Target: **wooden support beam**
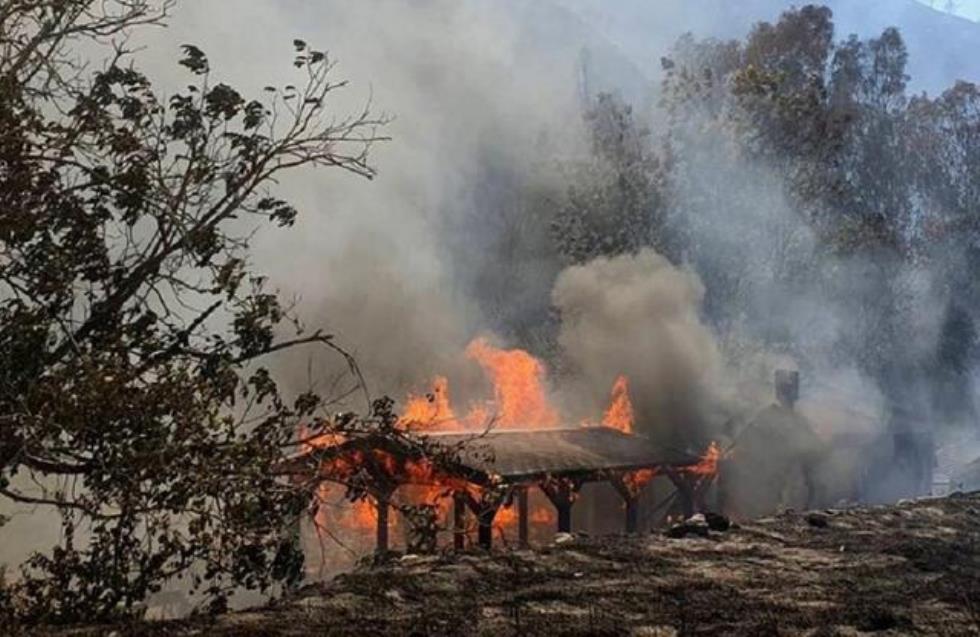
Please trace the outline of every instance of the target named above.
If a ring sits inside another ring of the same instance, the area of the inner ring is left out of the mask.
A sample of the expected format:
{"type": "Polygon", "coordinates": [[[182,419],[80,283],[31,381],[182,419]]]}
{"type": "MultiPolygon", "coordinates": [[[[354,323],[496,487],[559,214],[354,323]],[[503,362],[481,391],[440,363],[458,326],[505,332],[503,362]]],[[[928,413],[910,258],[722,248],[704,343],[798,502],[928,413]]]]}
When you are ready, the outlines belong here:
{"type": "Polygon", "coordinates": [[[482,511],[478,516],[478,542],[481,547],[488,550],[492,548],[492,525],[496,512],[496,508],[491,509],[487,508],[482,511]]]}
{"type": "Polygon", "coordinates": [[[556,505],[558,515],[557,530],[560,533],[570,533],[572,526],[571,518],[572,512],[572,503],[570,499],[561,502],[556,505]]]}
{"type": "Polygon", "coordinates": [[[628,482],[628,474],[624,474],[610,478],[609,482],[621,497],[625,505],[625,529],[626,533],[636,533],[639,525],[639,494],[643,487],[638,488],[628,482]]]}
{"type": "Polygon", "coordinates": [[[454,548],[458,551],[463,550],[465,546],[465,523],[467,502],[466,501],[466,495],[456,490],[453,494],[453,540],[454,548]]]}
{"type": "Polygon", "coordinates": [[[377,519],[376,540],[376,552],[379,554],[387,553],[389,549],[389,522],[390,500],[390,493],[384,494],[376,494],[377,519]]]}
{"type": "Polygon", "coordinates": [[[571,518],[574,496],[581,487],[581,483],[562,479],[555,482],[541,482],[540,487],[555,507],[557,511],[557,532],[571,533],[571,518]]]}
{"type": "Polygon", "coordinates": [[[683,517],[687,518],[690,517],[696,513],[695,496],[693,486],[688,476],[673,469],[668,469],[664,472],[676,487],[679,501],[681,505],[683,517]]]}
{"type": "Polygon", "coordinates": [[[503,501],[503,498],[490,497],[481,499],[481,505],[477,514],[478,522],[478,542],[481,547],[488,550],[492,548],[493,521],[503,501]]]}
{"type": "Polygon", "coordinates": [[[528,498],[528,486],[517,487],[518,507],[519,539],[519,543],[520,547],[525,548],[529,546],[529,521],[528,498]]]}
{"type": "Polygon", "coordinates": [[[500,507],[511,491],[508,489],[484,490],[478,500],[468,492],[464,493],[465,500],[471,509],[476,514],[478,523],[478,543],[481,547],[489,550],[492,546],[492,527],[494,519],[500,507]]]}
{"type": "Polygon", "coordinates": [[[626,508],[625,529],[626,533],[631,534],[637,533],[639,525],[639,512],[638,499],[634,498],[626,502],[626,508]]]}
{"type": "Polygon", "coordinates": [[[391,497],[397,489],[398,485],[387,481],[380,483],[376,483],[371,489],[369,493],[375,500],[377,515],[376,540],[376,553],[383,554],[389,551],[389,528],[390,506],[391,497]]]}

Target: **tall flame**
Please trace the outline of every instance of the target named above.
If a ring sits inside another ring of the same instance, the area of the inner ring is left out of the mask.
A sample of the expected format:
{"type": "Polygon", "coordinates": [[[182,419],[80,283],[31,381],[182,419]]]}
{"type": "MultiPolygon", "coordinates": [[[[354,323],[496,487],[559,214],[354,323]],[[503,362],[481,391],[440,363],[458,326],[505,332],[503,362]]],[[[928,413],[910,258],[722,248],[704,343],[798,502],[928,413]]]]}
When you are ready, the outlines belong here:
{"type": "Polygon", "coordinates": [[[459,428],[450,403],[448,388],[448,379],[442,375],[434,378],[431,392],[425,395],[409,395],[400,422],[405,428],[417,428],[427,430],[453,430],[459,428]]]}
{"type": "Polygon", "coordinates": [[[634,417],[633,407],[629,395],[629,384],[626,376],[620,374],[615,381],[612,389],[610,403],[604,415],[602,422],[604,426],[616,429],[624,433],[629,434],[633,433],[634,417]]]}
{"type": "Polygon", "coordinates": [[[494,387],[496,425],[503,428],[552,427],[559,425],[559,417],[556,409],[549,403],[545,387],[545,369],[542,363],[525,351],[517,349],[504,350],[493,347],[485,339],[479,338],[471,342],[466,350],[466,355],[479,363],[489,377],[494,387]]]}

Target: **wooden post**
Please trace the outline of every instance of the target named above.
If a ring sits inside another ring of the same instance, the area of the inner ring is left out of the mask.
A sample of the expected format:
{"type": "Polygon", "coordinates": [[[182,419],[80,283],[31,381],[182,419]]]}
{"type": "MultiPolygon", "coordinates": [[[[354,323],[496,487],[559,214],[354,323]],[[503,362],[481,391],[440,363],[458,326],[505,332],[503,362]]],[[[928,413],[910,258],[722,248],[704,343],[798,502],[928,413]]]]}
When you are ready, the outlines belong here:
{"type": "Polygon", "coordinates": [[[639,509],[638,503],[639,499],[637,492],[629,487],[626,481],[626,475],[609,479],[610,483],[619,494],[625,503],[625,529],[626,533],[636,533],[638,529],[639,509]]]}
{"type": "Polygon", "coordinates": [[[453,492],[453,537],[454,549],[460,551],[464,549],[465,545],[465,524],[466,508],[467,504],[465,495],[458,491],[453,492]]]}
{"type": "Polygon", "coordinates": [[[626,503],[626,533],[635,533],[639,530],[640,524],[640,507],[637,505],[636,498],[632,498],[629,502],[626,503]]]}
{"type": "Polygon", "coordinates": [[[572,508],[572,502],[567,487],[560,490],[558,502],[556,504],[558,514],[557,531],[560,532],[570,533],[572,526],[571,518],[572,508]]]}
{"type": "Polygon", "coordinates": [[[390,493],[379,493],[375,495],[377,512],[376,552],[379,554],[387,553],[389,549],[389,502],[390,493]]]}
{"type": "Polygon", "coordinates": [[[496,512],[496,508],[484,507],[478,515],[478,542],[481,547],[488,550],[492,548],[492,525],[496,512]]]}
{"type": "Polygon", "coordinates": [[[471,494],[463,492],[466,501],[477,517],[478,523],[478,543],[481,547],[489,550],[492,546],[493,521],[499,508],[507,495],[506,491],[484,491],[479,499],[474,498],[471,494]]]}
{"type": "Polygon", "coordinates": [[[666,471],[666,474],[675,486],[677,490],[678,496],[684,518],[688,518],[696,513],[695,498],[693,487],[687,476],[672,469],[666,471]]]}
{"type": "Polygon", "coordinates": [[[629,534],[635,534],[638,530],[638,516],[639,510],[637,498],[631,498],[626,503],[626,512],[625,531],[629,534]]]}
{"type": "Polygon", "coordinates": [[[488,550],[492,548],[492,544],[493,522],[503,500],[495,497],[483,498],[478,502],[476,512],[478,520],[478,542],[481,547],[488,550]]]}
{"type": "Polygon", "coordinates": [[[523,548],[529,547],[529,521],[528,498],[528,486],[522,486],[518,488],[518,511],[519,533],[519,545],[523,548]]]}
{"type": "Polygon", "coordinates": [[[559,480],[557,484],[545,482],[541,483],[541,488],[555,507],[557,511],[557,532],[571,533],[572,521],[571,517],[574,493],[580,488],[579,484],[570,482],[569,480],[559,480]]]}

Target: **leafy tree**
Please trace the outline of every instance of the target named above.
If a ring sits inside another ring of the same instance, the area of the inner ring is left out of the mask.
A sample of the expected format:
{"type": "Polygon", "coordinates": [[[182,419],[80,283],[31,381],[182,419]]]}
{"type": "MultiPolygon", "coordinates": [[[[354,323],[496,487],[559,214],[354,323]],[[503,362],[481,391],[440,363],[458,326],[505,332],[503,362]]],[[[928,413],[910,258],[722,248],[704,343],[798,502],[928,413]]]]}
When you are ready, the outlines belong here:
{"type": "Polygon", "coordinates": [[[122,46],[113,44],[103,69],[92,72],[74,60],[73,47],[77,42],[104,43],[141,25],[160,25],[173,3],[148,0],[13,0],[0,6],[0,367],[0,496],[18,504],[50,506],[62,512],[64,544],[34,556],[0,595],[7,611],[25,619],[51,621],[93,620],[128,611],[168,578],[188,573],[219,610],[233,586],[267,590],[274,584],[295,582],[303,565],[292,526],[308,505],[312,484],[290,479],[282,461],[296,450],[296,423],[307,421],[312,435],[395,437],[389,402],[378,402],[365,417],[323,418],[323,399],[309,392],[289,401],[262,362],[265,357],[293,347],[315,344],[354,363],[327,333],[305,333],[248,259],[248,237],[257,228],[292,226],[298,211],[269,190],[285,171],[328,166],[371,178],[367,154],[385,121],[365,110],[343,117],[328,112],[325,101],[345,84],[332,78],[333,62],[298,39],[293,43],[296,84],[266,88],[263,96],[250,99],[214,77],[204,51],[186,44],[180,61],[191,83],[164,101],[122,46]]]}
{"type": "Polygon", "coordinates": [[[896,29],[887,29],[881,37],[864,42],[855,37],[834,46],[831,13],[826,7],[808,6],[784,13],[776,25],[760,24],[748,38],[741,66],[731,76],[739,116],[747,121],[746,131],[753,156],[774,162],[784,162],[797,205],[808,214],[810,223],[831,244],[846,251],[863,246],[904,248],[897,221],[909,218],[905,155],[900,136],[905,99],[907,52],[896,29]],[[841,227],[850,230],[841,236],[841,227]]]}
{"type": "Polygon", "coordinates": [[[968,273],[977,253],[978,103],[975,85],[961,82],[938,98],[907,96],[907,52],[898,30],[888,28],[877,38],[835,41],[831,11],[823,7],[806,6],[784,12],[776,23],[759,23],[744,41],[722,42],[683,37],[663,64],[666,72],[663,92],[669,153],[671,206],[668,222],[707,286],[707,313],[723,331],[740,321],[771,346],[788,348],[805,360],[800,329],[782,329],[787,303],[802,295],[839,308],[849,327],[838,334],[832,357],[858,363],[895,402],[913,385],[945,387],[935,401],[951,404],[950,388],[965,393],[963,361],[950,353],[973,339],[971,312],[980,298],[968,273]],[[925,352],[908,345],[919,341],[914,298],[925,275],[940,293],[956,296],[935,348],[925,352]],[[773,216],[762,212],[771,207],[781,212],[773,216]]]}
{"type": "MultiPolygon", "coordinates": [[[[807,6],[785,12],[776,24],[759,23],[744,43],[704,41],[683,38],[665,62],[664,103],[668,116],[671,165],[679,168],[692,161],[691,152],[699,153],[698,165],[705,163],[707,137],[715,148],[730,146],[728,163],[736,166],[747,159],[767,173],[781,175],[785,182],[760,188],[736,183],[726,184],[722,198],[741,201],[732,190],[749,189],[749,198],[758,200],[760,191],[784,191],[787,205],[803,214],[801,222],[815,232],[821,249],[844,254],[875,246],[897,248],[899,241],[889,219],[899,216],[895,209],[908,202],[907,191],[901,191],[905,168],[897,141],[904,101],[904,47],[896,31],[889,30],[879,39],[864,43],[855,38],[835,47],[831,12],[824,7],[807,6]]],[[[775,276],[790,281],[810,267],[796,259],[780,257],[764,267],[776,267],[775,276]]],[[[719,268],[724,279],[731,270],[730,264],[719,268]]],[[[798,242],[788,235],[786,245],[798,242]]]]}
{"type": "Polygon", "coordinates": [[[975,168],[980,162],[980,86],[961,81],[933,100],[923,95],[910,100],[905,132],[908,138],[910,160],[914,162],[914,186],[922,199],[925,218],[915,229],[915,239],[924,244],[934,243],[957,239],[970,246],[980,246],[980,235],[975,203],[980,200],[980,172],[975,168]]]}
{"type": "Polygon", "coordinates": [[[559,253],[567,264],[580,264],[600,256],[634,253],[645,247],[665,248],[663,219],[665,208],[662,192],[663,169],[648,140],[649,132],[636,123],[631,107],[614,95],[600,93],[592,110],[585,114],[593,153],[587,160],[567,164],[568,186],[552,222],[552,231],[559,253]]]}

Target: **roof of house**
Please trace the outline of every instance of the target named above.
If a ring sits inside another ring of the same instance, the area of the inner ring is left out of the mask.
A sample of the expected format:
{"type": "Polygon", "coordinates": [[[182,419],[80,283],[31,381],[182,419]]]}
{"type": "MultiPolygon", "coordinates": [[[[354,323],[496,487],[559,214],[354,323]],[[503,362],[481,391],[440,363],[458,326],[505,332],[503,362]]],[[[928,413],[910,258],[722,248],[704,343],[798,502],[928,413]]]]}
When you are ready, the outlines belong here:
{"type": "Polygon", "coordinates": [[[448,445],[463,444],[461,454],[462,463],[482,473],[497,475],[506,481],[536,476],[584,473],[603,471],[621,471],[664,466],[687,466],[699,462],[697,455],[680,450],[660,448],[644,437],[624,433],[608,427],[597,426],[570,428],[521,430],[503,429],[480,433],[432,433],[427,435],[431,440],[448,445]]]}

